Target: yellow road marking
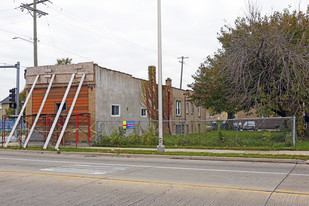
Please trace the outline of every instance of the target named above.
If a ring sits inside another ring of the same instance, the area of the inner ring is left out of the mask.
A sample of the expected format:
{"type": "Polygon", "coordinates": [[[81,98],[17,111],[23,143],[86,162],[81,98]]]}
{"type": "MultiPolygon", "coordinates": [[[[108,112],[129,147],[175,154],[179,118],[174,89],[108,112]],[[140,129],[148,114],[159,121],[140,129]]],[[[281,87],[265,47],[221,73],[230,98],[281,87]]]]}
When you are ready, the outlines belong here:
{"type": "MultiPolygon", "coordinates": [[[[273,191],[266,189],[255,188],[237,187],[230,186],[210,185],[195,184],[185,183],[171,182],[159,181],[143,180],[135,179],[115,178],[101,177],[95,176],[79,175],[81,174],[76,175],[59,173],[37,172],[24,171],[12,170],[0,170],[0,173],[17,174],[35,175],[40,176],[45,176],[63,178],[73,179],[88,180],[93,180],[109,182],[126,183],[153,185],[164,186],[169,186],[189,188],[194,188],[214,190],[224,190],[242,192],[247,191],[245,192],[264,193],[270,193],[273,191]]],[[[292,191],[282,190],[276,190],[273,194],[283,195],[296,196],[309,197],[309,192],[292,191]]]]}

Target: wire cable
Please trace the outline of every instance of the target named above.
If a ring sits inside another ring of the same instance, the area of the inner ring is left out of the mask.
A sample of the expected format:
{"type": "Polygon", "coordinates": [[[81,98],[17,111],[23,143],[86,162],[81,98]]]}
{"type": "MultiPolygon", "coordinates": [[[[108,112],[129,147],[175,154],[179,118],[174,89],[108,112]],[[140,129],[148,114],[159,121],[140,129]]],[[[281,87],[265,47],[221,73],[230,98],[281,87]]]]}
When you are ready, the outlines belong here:
{"type": "Polygon", "coordinates": [[[4,10],[0,10],[0,12],[7,12],[15,10],[13,9],[2,9],[4,10]]]}
{"type": "Polygon", "coordinates": [[[267,206],[269,202],[271,197],[272,197],[273,194],[277,189],[287,178],[292,172],[295,168],[296,168],[297,162],[294,166],[289,172],[279,183],[273,190],[269,196],[267,200],[264,205],[265,206],[267,206]]]}
{"type": "Polygon", "coordinates": [[[46,22],[48,26],[50,35],[52,40],[52,44],[54,49],[54,54],[57,59],[56,55],[57,56],[56,54],[55,46],[55,44],[56,46],[54,37],[52,33],[52,31],[50,25],[50,23],[47,16],[46,16],[45,20],[46,18],[46,22]]]}
{"type": "Polygon", "coordinates": [[[55,4],[52,4],[60,8],[60,13],[57,9],[51,8],[52,9],[65,16],[73,20],[88,26],[88,27],[92,27],[92,29],[93,29],[101,35],[109,39],[117,42],[118,43],[128,45],[137,48],[145,50],[152,52],[156,52],[156,50],[154,49],[142,46],[132,41],[126,39],[120,35],[113,32],[107,31],[98,26],[83,19],[74,15],[55,4]]]}
{"type": "Polygon", "coordinates": [[[31,39],[32,37],[26,35],[20,34],[13,32],[0,28],[1,32],[2,31],[16,35],[25,37],[31,39]]]}

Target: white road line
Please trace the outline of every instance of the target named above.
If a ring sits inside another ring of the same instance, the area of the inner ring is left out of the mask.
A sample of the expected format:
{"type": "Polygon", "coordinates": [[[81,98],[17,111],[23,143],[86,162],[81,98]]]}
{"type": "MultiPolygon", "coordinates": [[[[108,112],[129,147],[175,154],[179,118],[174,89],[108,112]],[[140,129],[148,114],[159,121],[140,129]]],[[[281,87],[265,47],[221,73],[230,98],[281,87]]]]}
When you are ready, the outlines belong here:
{"type": "MultiPolygon", "coordinates": [[[[258,171],[238,170],[230,170],[216,169],[196,168],[176,167],[156,166],[144,165],[124,164],[116,164],[96,163],[81,162],[67,161],[46,160],[36,159],[32,159],[14,158],[10,158],[0,157],[0,160],[23,161],[32,162],[57,163],[66,164],[75,164],[87,166],[94,166],[98,167],[99,166],[104,167],[108,166],[127,167],[149,168],[156,169],[166,169],[181,170],[200,171],[221,172],[245,173],[260,174],[281,175],[286,175],[289,173],[285,172],[272,172],[258,171]]],[[[295,173],[289,175],[302,176],[309,176],[309,174],[300,174],[295,173]]]]}

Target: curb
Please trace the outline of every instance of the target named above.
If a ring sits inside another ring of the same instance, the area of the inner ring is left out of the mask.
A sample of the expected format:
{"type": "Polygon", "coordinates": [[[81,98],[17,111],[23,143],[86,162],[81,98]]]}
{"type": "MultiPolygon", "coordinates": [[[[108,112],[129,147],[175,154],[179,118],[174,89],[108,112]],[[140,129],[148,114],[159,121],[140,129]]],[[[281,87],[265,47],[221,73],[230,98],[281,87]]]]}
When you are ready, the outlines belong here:
{"type": "Polygon", "coordinates": [[[68,152],[64,151],[60,152],[54,151],[29,150],[19,150],[7,149],[5,150],[14,151],[28,153],[46,154],[61,155],[79,155],[87,157],[111,157],[134,158],[146,158],[167,159],[190,160],[198,160],[221,161],[229,161],[250,162],[254,162],[277,163],[300,164],[305,164],[309,165],[309,160],[287,159],[264,158],[257,158],[235,157],[227,157],[205,156],[192,156],[170,155],[163,155],[141,154],[137,154],[115,153],[109,153],[87,152],[68,152]]]}

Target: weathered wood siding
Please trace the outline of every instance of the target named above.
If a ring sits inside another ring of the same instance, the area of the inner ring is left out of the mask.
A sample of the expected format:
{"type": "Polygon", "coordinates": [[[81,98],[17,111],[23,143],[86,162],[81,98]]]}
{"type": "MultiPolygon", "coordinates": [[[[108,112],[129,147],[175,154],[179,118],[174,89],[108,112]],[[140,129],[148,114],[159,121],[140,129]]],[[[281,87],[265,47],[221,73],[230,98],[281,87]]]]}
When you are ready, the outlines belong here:
{"type": "MultiPolygon", "coordinates": [[[[56,114],[57,112],[56,105],[57,103],[61,103],[66,89],[66,87],[60,87],[58,88],[51,88],[50,92],[41,114],[56,114]]],[[[89,86],[86,85],[82,86],[82,87],[73,111],[73,114],[87,113],[89,112],[88,107],[88,87],[89,86]]],[[[38,88],[33,91],[32,100],[32,114],[37,114],[42,102],[47,89],[45,88],[38,88]]],[[[63,114],[68,113],[69,110],[71,106],[77,89],[76,85],[75,87],[71,87],[71,88],[65,102],[67,106],[65,111],[62,111],[63,114]]]]}

